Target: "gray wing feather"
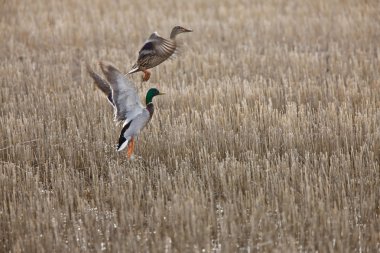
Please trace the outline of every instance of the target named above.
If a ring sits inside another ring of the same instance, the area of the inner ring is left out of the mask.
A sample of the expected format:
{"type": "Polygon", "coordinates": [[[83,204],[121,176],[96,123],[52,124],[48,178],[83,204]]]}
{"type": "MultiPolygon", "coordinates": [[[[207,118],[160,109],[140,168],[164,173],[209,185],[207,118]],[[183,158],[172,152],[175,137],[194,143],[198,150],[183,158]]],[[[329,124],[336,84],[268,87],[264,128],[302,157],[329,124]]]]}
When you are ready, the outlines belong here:
{"type": "Polygon", "coordinates": [[[117,69],[114,66],[100,62],[100,66],[110,85],[112,92],[112,96],[113,102],[115,106],[115,121],[125,121],[127,123],[135,118],[144,111],[144,107],[141,103],[136,89],[132,81],[128,79],[117,69]]]}
{"type": "Polygon", "coordinates": [[[112,91],[109,84],[108,84],[106,80],[105,80],[92,70],[92,69],[87,63],[87,70],[89,74],[94,81],[94,82],[98,89],[99,89],[106,95],[109,102],[110,102],[113,107],[114,105],[114,103],[112,97],[112,91]]]}

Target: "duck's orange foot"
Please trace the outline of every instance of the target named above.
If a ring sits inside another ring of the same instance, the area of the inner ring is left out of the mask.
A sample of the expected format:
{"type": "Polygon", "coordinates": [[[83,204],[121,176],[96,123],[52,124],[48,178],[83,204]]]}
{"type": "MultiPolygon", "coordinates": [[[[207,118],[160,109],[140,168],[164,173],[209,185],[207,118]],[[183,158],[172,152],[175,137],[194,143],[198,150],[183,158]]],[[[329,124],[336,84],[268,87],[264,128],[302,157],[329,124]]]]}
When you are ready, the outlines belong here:
{"type": "Polygon", "coordinates": [[[128,145],[127,154],[127,158],[130,159],[133,153],[134,149],[134,138],[132,137],[129,142],[128,145]]]}
{"type": "Polygon", "coordinates": [[[144,76],[142,78],[143,81],[148,81],[150,79],[151,73],[149,71],[145,70],[143,70],[144,74],[144,76]]]}

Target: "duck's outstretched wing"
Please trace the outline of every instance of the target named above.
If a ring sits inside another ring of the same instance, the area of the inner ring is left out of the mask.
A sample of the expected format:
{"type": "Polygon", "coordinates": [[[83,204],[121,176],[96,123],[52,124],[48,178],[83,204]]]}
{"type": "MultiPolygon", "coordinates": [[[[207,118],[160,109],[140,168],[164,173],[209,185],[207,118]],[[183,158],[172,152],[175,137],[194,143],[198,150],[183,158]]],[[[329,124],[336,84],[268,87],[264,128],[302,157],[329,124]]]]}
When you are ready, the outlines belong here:
{"type": "Polygon", "coordinates": [[[169,40],[161,37],[156,33],[151,34],[147,41],[145,42],[143,46],[140,50],[138,60],[139,65],[143,66],[147,64],[148,65],[157,65],[171,56],[176,50],[176,42],[173,40],[169,40]],[[157,64],[155,63],[160,62],[157,64]]]}
{"type": "Polygon", "coordinates": [[[125,121],[126,125],[128,123],[144,111],[144,107],[141,103],[136,89],[134,83],[126,77],[116,68],[110,64],[100,62],[100,66],[107,80],[110,85],[112,92],[112,99],[115,106],[115,121],[125,121]]]}
{"type": "Polygon", "coordinates": [[[103,79],[103,78],[93,71],[93,70],[88,63],[87,66],[87,70],[92,79],[93,79],[96,86],[99,89],[106,95],[108,100],[111,104],[111,105],[115,107],[115,105],[112,98],[112,91],[109,84],[108,84],[106,80],[103,79]]]}

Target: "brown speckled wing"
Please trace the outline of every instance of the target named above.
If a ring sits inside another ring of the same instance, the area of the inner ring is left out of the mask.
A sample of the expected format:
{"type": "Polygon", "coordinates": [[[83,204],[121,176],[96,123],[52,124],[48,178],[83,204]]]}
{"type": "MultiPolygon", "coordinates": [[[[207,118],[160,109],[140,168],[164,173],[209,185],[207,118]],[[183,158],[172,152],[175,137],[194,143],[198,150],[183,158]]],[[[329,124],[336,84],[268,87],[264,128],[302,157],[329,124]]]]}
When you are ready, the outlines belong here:
{"type": "Polygon", "coordinates": [[[142,67],[147,68],[151,68],[156,66],[164,61],[174,54],[173,53],[176,51],[176,42],[172,40],[165,39],[161,37],[156,33],[153,33],[145,43],[141,49],[139,53],[138,64],[142,67]]]}

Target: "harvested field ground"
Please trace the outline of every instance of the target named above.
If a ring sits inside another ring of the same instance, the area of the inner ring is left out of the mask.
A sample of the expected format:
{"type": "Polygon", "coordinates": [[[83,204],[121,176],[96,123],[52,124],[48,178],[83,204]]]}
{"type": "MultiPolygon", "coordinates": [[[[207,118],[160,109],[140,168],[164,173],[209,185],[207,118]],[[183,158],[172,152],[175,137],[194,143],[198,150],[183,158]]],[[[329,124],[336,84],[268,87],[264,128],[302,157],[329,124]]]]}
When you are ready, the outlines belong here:
{"type": "Polygon", "coordinates": [[[200,0],[79,1],[17,0],[0,0],[0,252],[298,252],[380,252],[380,2],[351,0],[291,1],[269,0],[254,1],[200,0]],[[182,45],[179,57],[152,70],[151,81],[141,84],[141,73],[132,75],[142,97],[149,88],[157,85],[168,95],[155,98],[156,111],[150,124],[139,137],[135,153],[138,157],[132,161],[127,161],[125,152],[117,153],[115,147],[121,128],[113,123],[113,111],[100,91],[95,89],[85,67],[87,61],[98,71],[97,61],[102,60],[111,62],[125,73],[130,69],[144,40],[155,30],[166,37],[175,24],[194,29],[194,33],[178,35],[182,45]]]}

